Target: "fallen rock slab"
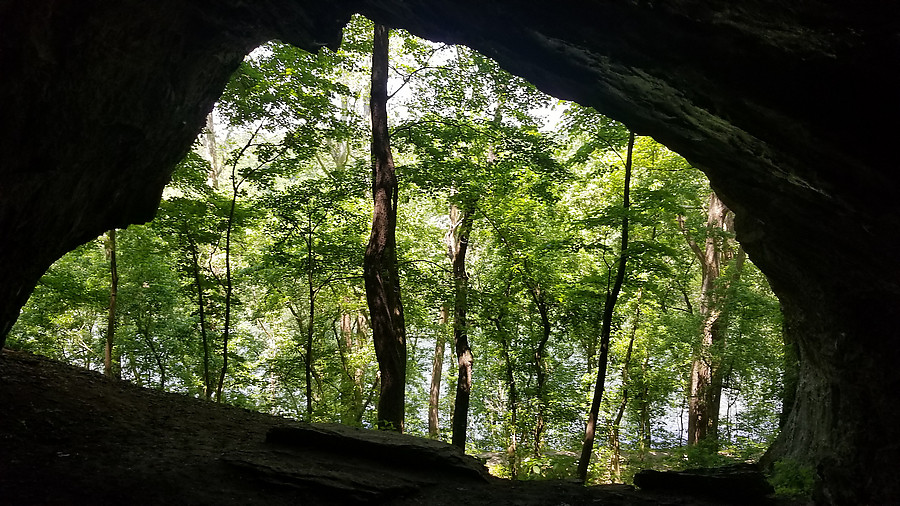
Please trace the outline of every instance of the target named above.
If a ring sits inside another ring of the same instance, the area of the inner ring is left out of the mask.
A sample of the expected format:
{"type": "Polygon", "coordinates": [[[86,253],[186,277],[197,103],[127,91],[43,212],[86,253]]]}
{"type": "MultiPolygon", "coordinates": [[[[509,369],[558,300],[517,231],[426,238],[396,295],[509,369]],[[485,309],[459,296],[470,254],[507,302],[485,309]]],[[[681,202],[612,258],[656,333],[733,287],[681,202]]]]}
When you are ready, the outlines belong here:
{"type": "Polygon", "coordinates": [[[755,464],[737,464],[718,468],[705,468],[680,471],[667,471],[643,470],[634,475],[634,484],[642,490],[684,496],[691,496],[734,504],[767,504],[775,491],[755,464]]]}

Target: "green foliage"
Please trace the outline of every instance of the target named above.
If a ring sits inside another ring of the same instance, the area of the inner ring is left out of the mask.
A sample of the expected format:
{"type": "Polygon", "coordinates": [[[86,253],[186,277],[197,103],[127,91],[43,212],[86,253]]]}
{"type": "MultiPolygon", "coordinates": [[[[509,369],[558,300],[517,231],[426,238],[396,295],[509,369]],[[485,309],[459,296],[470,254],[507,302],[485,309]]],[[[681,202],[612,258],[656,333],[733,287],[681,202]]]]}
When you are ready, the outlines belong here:
{"type": "Polygon", "coordinates": [[[42,278],[20,315],[8,338],[7,344],[10,348],[27,350],[88,367],[98,367],[102,362],[102,344],[101,339],[103,311],[108,301],[107,268],[102,245],[98,239],[77,248],[54,264],[42,278]]]}
{"type": "Polygon", "coordinates": [[[807,500],[811,498],[815,481],[815,473],[813,468],[790,459],[783,459],[775,462],[768,480],[775,490],[775,494],[779,497],[796,501],[807,500]]]}
{"type": "Polygon", "coordinates": [[[571,477],[571,471],[577,462],[577,455],[572,452],[549,452],[539,457],[527,456],[522,459],[521,467],[525,472],[519,479],[526,480],[547,479],[556,480],[567,479],[571,477]]]}

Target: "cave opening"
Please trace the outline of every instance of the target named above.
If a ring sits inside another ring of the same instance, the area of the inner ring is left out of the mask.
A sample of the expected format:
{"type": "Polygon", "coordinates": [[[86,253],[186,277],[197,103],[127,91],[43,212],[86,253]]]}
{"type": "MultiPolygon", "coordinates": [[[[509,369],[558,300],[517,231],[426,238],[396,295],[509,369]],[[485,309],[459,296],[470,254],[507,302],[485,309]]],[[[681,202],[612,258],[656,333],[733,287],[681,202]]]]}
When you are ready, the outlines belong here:
{"type": "MultiPolygon", "coordinates": [[[[152,223],[108,232],[64,257],[45,274],[8,337],[7,346],[50,356],[150,387],[218,400],[296,419],[373,426],[377,377],[358,270],[368,216],[367,79],[371,22],[357,17],[345,30],[342,48],[314,54],[274,41],[252,50],[229,81],[187,157],[178,164],[152,223]],[[115,306],[102,287],[110,282],[110,268],[116,271],[115,306]],[[247,371],[228,369],[224,355],[247,371]],[[230,343],[223,342],[224,327],[233,329],[230,343]]],[[[392,128],[401,185],[401,233],[405,302],[410,311],[409,433],[448,438],[454,403],[453,343],[447,237],[467,212],[471,221],[469,273],[472,287],[469,328],[476,360],[473,390],[484,400],[472,406],[470,452],[491,456],[499,475],[509,477],[567,477],[582,436],[589,377],[596,368],[600,318],[621,251],[620,205],[629,128],[588,108],[553,99],[470,48],[429,42],[395,31],[391,86],[392,128]],[[546,418],[554,421],[540,428],[528,421],[546,418]],[[540,347],[547,347],[533,362],[525,358],[540,347]],[[506,356],[500,368],[484,359],[506,356]],[[549,376],[544,384],[534,384],[534,374],[549,376]],[[541,307],[550,314],[541,327],[541,307]],[[504,449],[518,447],[509,460],[504,449]]],[[[734,216],[710,188],[706,177],[682,158],[647,136],[635,142],[630,264],[614,326],[599,462],[593,481],[623,481],[642,467],[705,466],[758,459],[777,435],[784,394],[784,356],[780,308],[765,279],[734,239],[734,216]],[[702,388],[690,370],[708,363],[709,406],[695,406],[702,388]],[[687,428],[707,416],[715,420],[697,436],[687,428]],[[717,328],[703,346],[703,328],[717,328]]]]}
{"type": "Polygon", "coordinates": [[[274,2],[250,7],[236,1],[206,9],[194,4],[68,5],[48,0],[40,3],[7,2],[1,7],[0,60],[0,101],[8,106],[0,127],[4,185],[0,215],[3,263],[13,267],[0,272],[0,334],[5,336],[44,270],[65,252],[107,230],[150,219],[173,166],[183,157],[216,97],[243,56],[262,41],[278,38],[311,50],[336,42],[338,31],[353,10],[436,41],[465,42],[554,95],[592,106],[683,154],[706,173],[728,207],[737,213],[736,231],[742,245],[768,277],[783,306],[785,331],[801,356],[796,401],[771,454],[815,467],[819,499],[825,503],[888,502],[900,494],[892,478],[900,448],[882,440],[900,414],[894,400],[898,386],[896,332],[891,318],[900,302],[900,270],[885,252],[896,249],[900,220],[892,199],[897,189],[888,131],[873,120],[897,108],[891,91],[898,86],[895,6],[874,1],[861,10],[833,2],[787,7],[765,4],[735,10],[725,3],[704,5],[639,3],[601,6],[570,2],[549,10],[537,3],[498,4],[484,10],[464,1],[434,5],[357,2],[329,5],[274,2]]]}

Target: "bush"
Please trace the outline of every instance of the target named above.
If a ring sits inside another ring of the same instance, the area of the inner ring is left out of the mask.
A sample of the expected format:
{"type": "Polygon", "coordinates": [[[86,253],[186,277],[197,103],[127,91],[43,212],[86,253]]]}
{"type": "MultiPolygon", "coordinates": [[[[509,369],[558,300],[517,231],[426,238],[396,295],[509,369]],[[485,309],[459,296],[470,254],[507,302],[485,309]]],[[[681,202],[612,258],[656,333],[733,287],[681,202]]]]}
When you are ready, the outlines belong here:
{"type": "Polygon", "coordinates": [[[815,474],[813,468],[790,459],[783,459],[775,462],[768,480],[775,490],[777,496],[788,499],[810,499],[815,481],[815,474]]]}

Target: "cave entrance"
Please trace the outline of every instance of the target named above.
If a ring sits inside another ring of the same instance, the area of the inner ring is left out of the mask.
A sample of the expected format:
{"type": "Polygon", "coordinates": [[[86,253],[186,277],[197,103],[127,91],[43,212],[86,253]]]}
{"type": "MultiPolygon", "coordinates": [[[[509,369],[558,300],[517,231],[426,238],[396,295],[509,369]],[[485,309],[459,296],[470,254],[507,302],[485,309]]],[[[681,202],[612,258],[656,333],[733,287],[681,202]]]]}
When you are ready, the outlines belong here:
{"type": "MultiPolygon", "coordinates": [[[[647,136],[634,140],[629,209],[622,211],[629,129],[591,110],[553,99],[469,48],[432,43],[395,31],[391,81],[392,139],[400,180],[398,244],[409,340],[407,431],[448,439],[455,386],[452,316],[458,308],[448,247],[465,218],[469,220],[467,324],[475,361],[469,451],[487,456],[500,476],[561,478],[573,470],[599,353],[603,311],[622,257],[622,218],[628,215],[627,271],[614,313],[594,481],[624,481],[640,467],[707,465],[758,458],[777,434],[782,408],[785,358],[780,310],[766,280],[734,240],[733,216],[713,193],[705,176],[682,158],[647,136]],[[688,448],[691,406],[701,396],[708,403],[700,414],[718,419],[688,448]]],[[[255,50],[232,77],[192,151],[177,168],[154,222],[106,235],[75,250],[49,269],[6,341],[10,347],[32,350],[94,369],[102,368],[109,318],[110,260],[115,250],[118,280],[113,373],[138,384],[184,392],[307,420],[372,426],[378,380],[359,270],[371,217],[367,126],[369,22],[358,17],[347,27],[342,50],[313,55],[274,41],[255,50]]]]}

